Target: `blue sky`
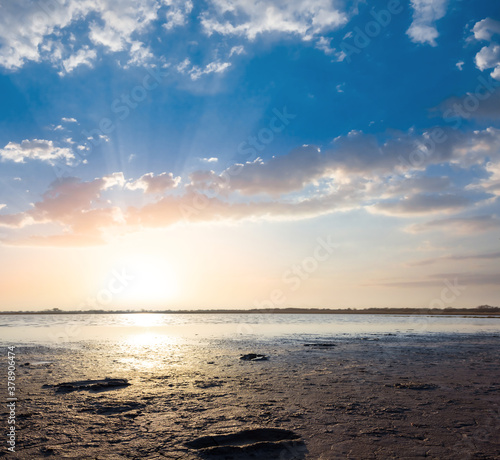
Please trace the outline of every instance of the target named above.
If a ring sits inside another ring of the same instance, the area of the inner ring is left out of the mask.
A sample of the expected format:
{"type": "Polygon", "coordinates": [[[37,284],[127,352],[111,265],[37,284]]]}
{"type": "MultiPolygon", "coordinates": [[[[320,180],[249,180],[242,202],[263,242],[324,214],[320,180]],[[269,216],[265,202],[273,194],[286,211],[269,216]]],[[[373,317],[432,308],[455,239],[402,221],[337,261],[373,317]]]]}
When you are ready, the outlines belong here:
{"type": "MultiPolygon", "coordinates": [[[[110,270],[122,263],[120,256],[133,244],[136,251],[172,267],[190,267],[173,284],[190,285],[189,278],[201,280],[195,297],[182,288],[151,297],[158,305],[250,307],[282,283],[286,267],[303,260],[319,238],[332,233],[339,256],[318,266],[299,290],[288,295],[286,306],[428,306],[441,292],[446,280],[458,279],[468,288],[447,307],[497,302],[500,171],[500,8],[492,1],[429,0],[360,2],[313,0],[250,2],[246,0],[213,0],[193,3],[173,0],[114,1],[29,0],[0,4],[0,255],[22,275],[25,264],[32,264],[35,279],[45,269],[47,257],[59,260],[44,276],[51,287],[42,302],[29,285],[0,299],[0,307],[75,306],[105,282],[76,266],[72,284],[79,293],[72,298],[56,292],[58,276],[87,249],[89,267],[110,259],[110,270]],[[208,246],[233,255],[227,262],[200,268],[198,257],[208,246]],[[166,239],[185,251],[162,247],[166,239]],[[188,237],[204,243],[194,251],[188,237]],[[232,275],[235,292],[227,288],[228,273],[232,275]],[[236,267],[249,264],[248,273],[236,267]]],[[[124,297],[113,300],[117,306],[133,302],[124,297]]]]}

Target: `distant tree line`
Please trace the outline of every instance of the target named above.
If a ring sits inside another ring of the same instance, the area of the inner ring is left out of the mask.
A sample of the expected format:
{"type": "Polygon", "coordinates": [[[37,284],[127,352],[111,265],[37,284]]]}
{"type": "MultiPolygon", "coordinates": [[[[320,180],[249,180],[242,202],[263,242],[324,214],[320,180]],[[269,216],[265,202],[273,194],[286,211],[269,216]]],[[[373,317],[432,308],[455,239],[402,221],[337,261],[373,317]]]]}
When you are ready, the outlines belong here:
{"type": "Polygon", "coordinates": [[[395,308],[391,307],[383,308],[367,308],[361,309],[345,308],[341,309],[321,308],[281,308],[259,309],[226,309],[168,310],[151,310],[147,309],[135,310],[63,310],[59,308],[55,308],[38,311],[10,311],[0,312],[0,314],[10,315],[29,314],[123,314],[150,313],[173,314],[376,314],[399,315],[489,315],[500,315],[500,307],[487,305],[481,305],[474,308],[456,308],[450,307],[442,309],[434,308],[395,308]]]}

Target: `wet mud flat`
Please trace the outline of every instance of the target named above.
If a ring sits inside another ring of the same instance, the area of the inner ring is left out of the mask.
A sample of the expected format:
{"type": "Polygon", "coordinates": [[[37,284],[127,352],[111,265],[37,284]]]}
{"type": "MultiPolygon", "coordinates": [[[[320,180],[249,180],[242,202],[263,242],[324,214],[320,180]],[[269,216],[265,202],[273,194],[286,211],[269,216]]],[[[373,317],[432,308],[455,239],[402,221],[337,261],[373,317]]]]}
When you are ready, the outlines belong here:
{"type": "MultiPolygon", "coordinates": [[[[424,336],[312,337],[279,342],[246,340],[205,340],[177,343],[134,342],[132,346],[114,342],[84,342],[65,347],[19,346],[17,350],[17,433],[16,454],[9,453],[3,445],[0,457],[26,459],[53,458],[100,459],[235,459],[389,459],[393,458],[476,459],[500,459],[500,337],[496,335],[465,335],[424,336]],[[267,359],[239,359],[249,355],[263,356],[267,359]]],[[[6,420],[6,409],[2,408],[2,419],[6,420]]]]}

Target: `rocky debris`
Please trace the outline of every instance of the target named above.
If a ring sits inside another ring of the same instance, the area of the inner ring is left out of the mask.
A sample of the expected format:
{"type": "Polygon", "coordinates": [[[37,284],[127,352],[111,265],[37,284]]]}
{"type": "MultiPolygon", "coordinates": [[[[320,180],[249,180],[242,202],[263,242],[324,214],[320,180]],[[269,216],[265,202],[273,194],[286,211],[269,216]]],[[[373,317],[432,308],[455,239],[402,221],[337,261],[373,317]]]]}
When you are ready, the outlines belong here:
{"type": "Polygon", "coordinates": [[[328,342],[330,343],[308,343],[304,344],[305,347],[320,348],[329,348],[337,346],[337,344],[328,342]]]}
{"type": "Polygon", "coordinates": [[[133,411],[133,414],[127,414],[126,416],[134,415],[135,416],[140,415],[142,409],[143,409],[147,406],[145,404],[132,401],[122,402],[117,403],[107,402],[97,402],[91,403],[90,407],[83,408],[78,412],[88,412],[97,414],[102,415],[112,415],[125,413],[129,413],[133,411]]]}
{"type": "Polygon", "coordinates": [[[269,359],[266,355],[251,353],[249,354],[241,355],[240,360],[251,361],[265,361],[269,359]]]}
{"type": "Polygon", "coordinates": [[[56,392],[68,393],[74,391],[102,391],[116,389],[126,387],[131,385],[127,379],[115,378],[107,378],[99,380],[87,380],[61,383],[54,385],[43,385],[43,388],[55,388],[56,392]]]}
{"type": "Polygon", "coordinates": [[[289,430],[273,428],[260,428],[256,429],[243,430],[235,433],[223,435],[218,435],[204,436],[190,441],[185,444],[189,448],[198,450],[199,457],[209,459],[227,459],[240,460],[282,458],[292,458],[297,460],[304,459],[307,452],[305,444],[296,433],[289,430]]]}
{"type": "Polygon", "coordinates": [[[433,384],[422,383],[408,382],[399,382],[392,385],[387,385],[385,386],[401,389],[423,390],[430,390],[438,388],[438,386],[433,384]]]}
{"type": "Polygon", "coordinates": [[[195,380],[193,384],[196,387],[203,389],[205,389],[222,386],[225,382],[226,381],[221,381],[216,379],[214,380],[210,380],[206,381],[200,380],[195,380]]]}

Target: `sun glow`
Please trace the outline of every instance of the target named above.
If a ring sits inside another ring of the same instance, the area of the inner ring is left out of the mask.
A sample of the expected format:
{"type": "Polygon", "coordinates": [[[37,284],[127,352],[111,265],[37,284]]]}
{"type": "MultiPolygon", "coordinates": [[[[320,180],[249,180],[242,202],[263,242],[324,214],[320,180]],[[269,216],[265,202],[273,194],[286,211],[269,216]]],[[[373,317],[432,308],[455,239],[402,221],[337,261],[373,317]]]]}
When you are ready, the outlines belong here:
{"type": "Polygon", "coordinates": [[[136,256],[126,260],[124,265],[128,268],[131,277],[133,278],[123,291],[120,300],[137,308],[147,308],[152,305],[159,306],[159,305],[168,306],[166,303],[173,300],[179,295],[180,289],[178,277],[170,264],[165,260],[160,258],[141,256],[136,256]]]}
{"type": "Polygon", "coordinates": [[[133,326],[140,327],[149,328],[154,326],[158,326],[161,320],[157,314],[141,313],[135,314],[127,315],[127,318],[133,326]]]}

